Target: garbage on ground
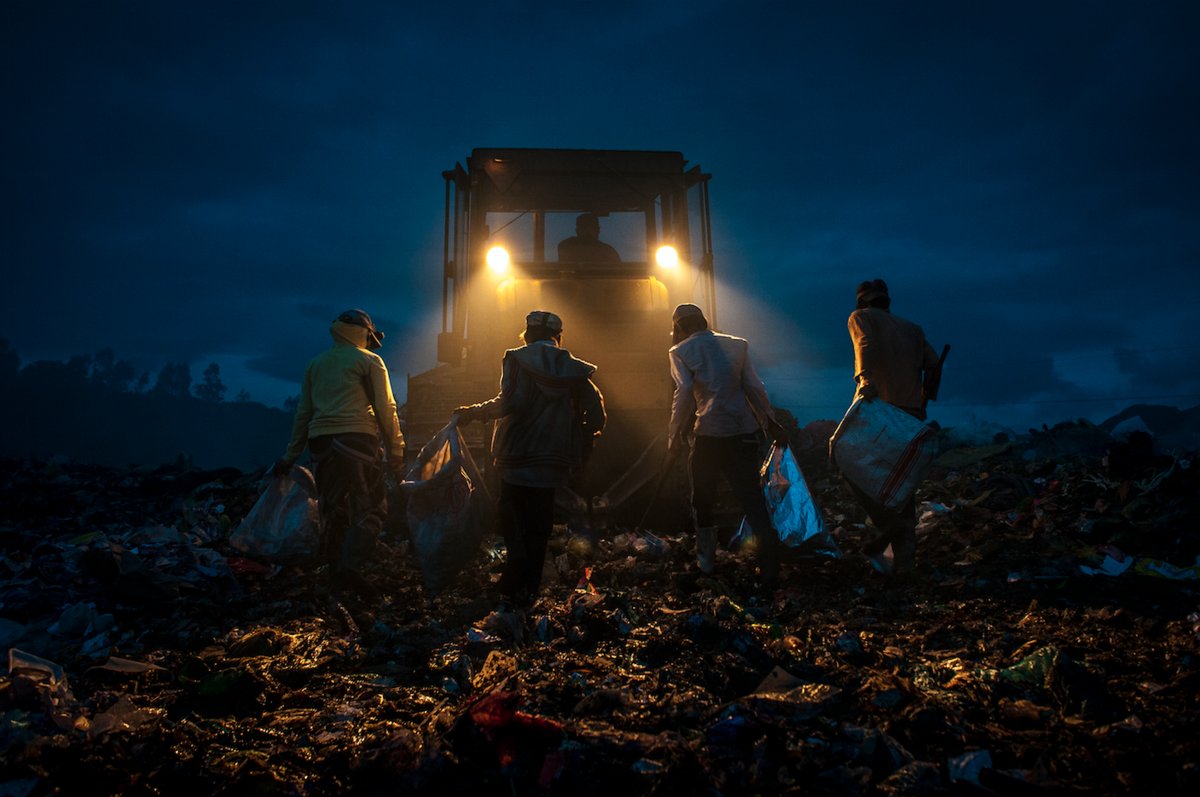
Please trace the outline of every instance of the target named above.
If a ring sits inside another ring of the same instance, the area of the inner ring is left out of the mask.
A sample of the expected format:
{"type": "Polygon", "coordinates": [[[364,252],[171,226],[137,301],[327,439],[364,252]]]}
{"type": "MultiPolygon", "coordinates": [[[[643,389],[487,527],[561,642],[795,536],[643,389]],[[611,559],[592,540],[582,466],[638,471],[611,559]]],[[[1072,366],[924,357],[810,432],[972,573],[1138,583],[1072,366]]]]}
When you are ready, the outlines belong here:
{"type": "Polygon", "coordinates": [[[1189,567],[1178,566],[1155,558],[1128,556],[1111,546],[1097,546],[1096,553],[1104,557],[1098,565],[1079,564],[1080,571],[1088,575],[1119,576],[1129,571],[1141,575],[1174,580],[1200,581],[1200,561],[1189,567]]]}
{"type": "MultiPolygon", "coordinates": [[[[95,467],[62,462],[0,461],[0,634],[10,665],[0,676],[0,791],[19,794],[192,794],[491,793],[607,795],[817,793],[830,795],[1195,793],[1200,785],[1195,717],[1200,709],[1200,594],[1187,573],[1200,551],[1200,473],[1194,456],[1113,459],[1101,428],[1070,423],[1009,440],[994,450],[938,458],[919,487],[918,573],[902,581],[876,575],[862,555],[827,556],[807,545],[792,550],[775,591],[764,592],[755,581],[752,552],[724,550],[712,574],[698,572],[686,529],[616,527],[583,535],[565,524],[554,527],[541,594],[527,611],[498,611],[492,597],[505,555],[496,545],[474,545],[436,592],[428,589],[412,528],[389,528],[357,585],[333,587],[314,563],[246,553],[231,540],[262,494],[257,473],[95,467]]],[[[837,476],[800,449],[807,489],[833,543],[851,553],[873,533],[860,507],[837,476]]]]}

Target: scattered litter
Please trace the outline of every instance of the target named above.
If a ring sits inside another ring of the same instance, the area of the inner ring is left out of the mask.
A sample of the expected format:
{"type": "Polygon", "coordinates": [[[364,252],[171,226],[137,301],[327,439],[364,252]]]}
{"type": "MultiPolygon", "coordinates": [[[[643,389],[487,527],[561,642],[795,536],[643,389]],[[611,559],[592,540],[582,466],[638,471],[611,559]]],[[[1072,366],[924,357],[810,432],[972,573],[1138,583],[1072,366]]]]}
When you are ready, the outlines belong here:
{"type": "MultiPolygon", "coordinates": [[[[752,553],[726,544],[711,575],[696,571],[689,529],[555,526],[542,593],[524,610],[497,611],[492,596],[506,556],[484,528],[471,531],[443,569],[428,552],[455,532],[421,538],[422,511],[399,512],[352,590],[331,582],[319,563],[233,544],[264,492],[257,473],[102,468],[68,463],[5,462],[0,470],[0,636],[10,667],[0,678],[0,790],[7,794],[92,793],[492,793],[612,795],[689,794],[1198,793],[1200,746],[1192,732],[1200,638],[1195,569],[1200,549],[1200,477],[1193,454],[1173,459],[1125,448],[1098,427],[1074,422],[993,443],[973,433],[966,451],[939,433],[942,452],[919,485],[918,573],[902,582],[877,574],[861,554],[824,555],[817,539],[848,553],[874,534],[861,508],[825,463],[831,423],[791,453],[805,472],[776,493],[785,500],[802,484],[812,507],[805,545],[791,548],[776,591],[764,592],[755,581],[752,553]]],[[[481,491],[487,476],[460,464],[455,483],[481,491]]],[[[462,504],[438,500],[426,505],[433,515],[462,504]]]]}

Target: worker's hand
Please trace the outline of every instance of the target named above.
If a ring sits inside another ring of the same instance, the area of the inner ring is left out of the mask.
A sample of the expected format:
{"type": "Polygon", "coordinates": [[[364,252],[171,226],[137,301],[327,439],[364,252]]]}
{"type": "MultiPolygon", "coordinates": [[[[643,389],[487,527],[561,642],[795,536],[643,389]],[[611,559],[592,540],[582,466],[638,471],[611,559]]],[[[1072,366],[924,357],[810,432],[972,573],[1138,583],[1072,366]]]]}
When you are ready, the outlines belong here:
{"type": "Polygon", "coordinates": [[[277,477],[283,477],[289,475],[292,467],[293,463],[283,458],[281,458],[275,462],[271,470],[272,474],[277,477]]]}
{"type": "Polygon", "coordinates": [[[451,422],[457,425],[465,425],[471,422],[470,412],[471,408],[467,406],[461,406],[454,410],[451,417],[451,422]]]}
{"type": "Polygon", "coordinates": [[[773,441],[780,446],[787,446],[790,442],[790,435],[787,429],[777,421],[773,420],[768,420],[767,430],[773,441]]]}
{"type": "Polygon", "coordinates": [[[398,457],[389,457],[386,463],[388,469],[398,484],[404,480],[406,473],[405,459],[402,451],[398,457]]]}
{"type": "Polygon", "coordinates": [[[862,383],[857,392],[857,397],[866,401],[870,401],[878,397],[878,392],[874,385],[869,382],[862,383]]]}

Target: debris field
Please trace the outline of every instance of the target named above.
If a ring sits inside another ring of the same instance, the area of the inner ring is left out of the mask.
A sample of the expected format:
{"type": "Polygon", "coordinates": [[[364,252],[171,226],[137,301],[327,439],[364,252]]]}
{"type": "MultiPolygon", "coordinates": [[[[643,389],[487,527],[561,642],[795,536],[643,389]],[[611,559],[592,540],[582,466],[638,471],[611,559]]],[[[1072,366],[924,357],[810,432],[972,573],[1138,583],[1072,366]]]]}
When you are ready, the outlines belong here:
{"type": "Polygon", "coordinates": [[[696,570],[690,537],[675,529],[612,528],[591,534],[556,526],[541,597],[528,613],[493,613],[491,589],[504,553],[490,537],[446,590],[428,595],[400,524],[391,529],[359,585],[333,588],[313,564],[246,557],[227,542],[262,490],[259,475],[230,470],[108,468],[57,461],[0,461],[0,637],[10,665],[0,679],[0,794],[291,795],[431,793],[629,795],[712,794],[941,795],[1200,793],[1200,479],[1190,454],[1157,452],[1143,440],[1119,440],[1082,421],[981,447],[945,448],[920,488],[918,574],[902,582],[879,576],[857,551],[871,529],[816,444],[796,451],[836,548],[791,550],[779,590],[764,594],[754,583],[752,555],[723,548],[712,576],[696,570]]]}

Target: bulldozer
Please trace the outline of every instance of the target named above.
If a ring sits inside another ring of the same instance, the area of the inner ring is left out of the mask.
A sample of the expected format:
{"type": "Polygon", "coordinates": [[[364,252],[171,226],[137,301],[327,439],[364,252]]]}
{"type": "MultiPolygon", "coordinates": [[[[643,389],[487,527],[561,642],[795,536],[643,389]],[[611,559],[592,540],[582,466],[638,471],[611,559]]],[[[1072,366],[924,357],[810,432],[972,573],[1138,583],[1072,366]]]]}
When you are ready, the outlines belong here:
{"type": "MultiPolygon", "coordinates": [[[[503,351],[517,346],[527,312],[549,309],[564,319],[563,347],[598,367],[594,380],[604,396],[608,423],[581,477],[560,492],[557,504],[571,518],[587,515],[593,525],[604,526],[617,517],[629,521],[663,472],[673,385],[668,366],[672,308],[681,301],[699,304],[715,327],[716,309],[708,185],[711,176],[676,152],[660,151],[493,148],[473,150],[466,162],[444,172],[445,202],[442,315],[435,368],[407,378],[406,435],[414,452],[446,423],[455,407],[484,400],[497,394],[503,351]]],[[[461,430],[481,466],[489,463],[490,428],[474,424],[461,430]]]]}

